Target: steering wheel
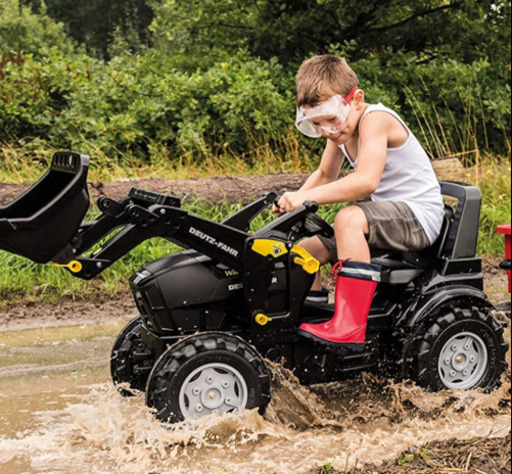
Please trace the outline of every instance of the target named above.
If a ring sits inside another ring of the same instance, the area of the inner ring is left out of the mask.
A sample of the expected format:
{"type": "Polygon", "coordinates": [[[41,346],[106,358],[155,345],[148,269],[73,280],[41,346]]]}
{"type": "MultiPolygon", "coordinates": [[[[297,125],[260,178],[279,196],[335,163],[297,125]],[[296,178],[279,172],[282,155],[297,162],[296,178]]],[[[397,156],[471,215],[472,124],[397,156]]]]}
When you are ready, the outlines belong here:
{"type": "MultiPolygon", "coordinates": [[[[301,223],[307,237],[318,235],[321,235],[327,238],[331,238],[334,237],[334,231],[331,225],[329,225],[326,221],[316,214],[316,210],[318,209],[318,204],[313,202],[305,202],[304,204],[310,211],[302,219],[301,223]]],[[[277,195],[274,201],[274,205],[277,206],[282,195],[277,195]]],[[[296,232],[296,229],[291,232],[296,232]]]]}
{"type": "Polygon", "coordinates": [[[326,221],[316,214],[311,212],[306,215],[304,221],[304,227],[308,235],[309,236],[318,235],[322,235],[323,237],[330,238],[334,237],[334,231],[331,225],[329,225],[326,221]]]}

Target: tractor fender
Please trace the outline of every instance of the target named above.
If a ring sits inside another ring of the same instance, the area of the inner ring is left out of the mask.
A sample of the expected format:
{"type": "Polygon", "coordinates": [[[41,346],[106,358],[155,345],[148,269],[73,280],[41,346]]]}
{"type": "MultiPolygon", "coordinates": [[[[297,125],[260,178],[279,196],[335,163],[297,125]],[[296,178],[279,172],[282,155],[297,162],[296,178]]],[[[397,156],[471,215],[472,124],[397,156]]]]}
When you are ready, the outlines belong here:
{"type": "Polygon", "coordinates": [[[413,359],[414,344],[425,330],[425,324],[431,321],[445,309],[460,308],[468,308],[477,307],[481,309],[490,309],[495,308],[488,299],[485,293],[473,287],[463,286],[449,286],[451,287],[441,289],[437,288],[433,291],[423,295],[409,306],[402,314],[398,323],[402,333],[404,335],[401,361],[403,378],[408,378],[410,364],[413,359]]]}

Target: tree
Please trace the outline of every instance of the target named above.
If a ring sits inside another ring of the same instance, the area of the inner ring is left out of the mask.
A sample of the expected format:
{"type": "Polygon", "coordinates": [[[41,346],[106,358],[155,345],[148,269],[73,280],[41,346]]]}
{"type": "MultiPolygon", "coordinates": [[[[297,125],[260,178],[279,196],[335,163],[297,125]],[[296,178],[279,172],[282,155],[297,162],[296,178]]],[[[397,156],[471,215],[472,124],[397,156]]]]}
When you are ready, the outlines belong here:
{"type": "Polygon", "coordinates": [[[3,0],[0,4],[0,55],[9,56],[23,54],[32,54],[38,57],[43,50],[56,46],[65,54],[70,54],[74,49],[73,43],[66,35],[63,25],[56,22],[46,15],[36,15],[27,7],[22,6],[18,0],[3,0]]]}
{"type": "Polygon", "coordinates": [[[372,56],[389,56],[398,51],[414,52],[419,61],[429,61],[440,56],[467,62],[471,62],[484,56],[497,57],[496,46],[501,54],[510,48],[510,12],[510,1],[475,0],[342,0],[165,0],[155,5],[156,16],[152,28],[159,45],[174,54],[186,54],[192,57],[215,54],[219,51],[230,51],[246,46],[252,54],[265,59],[276,56],[282,64],[298,63],[312,53],[324,53],[330,51],[333,45],[354,44],[351,60],[372,56]],[[509,38],[502,38],[505,30],[509,38]]]}
{"type": "Polygon", "coordinates": [[[71,37],[86,45],[88,51],[102,57],[110,58],[109,48],[115,41],[120,39],[124,41],[132,51],[138,50],[143,45],[148,44],[149,38],[148,27],[153,18],[153,11],[146,0],[44,0],[22,0],[24,4],[30,5],[35,12],[40,12],[42,7],[53,18],[63,23],[71,37]]]}

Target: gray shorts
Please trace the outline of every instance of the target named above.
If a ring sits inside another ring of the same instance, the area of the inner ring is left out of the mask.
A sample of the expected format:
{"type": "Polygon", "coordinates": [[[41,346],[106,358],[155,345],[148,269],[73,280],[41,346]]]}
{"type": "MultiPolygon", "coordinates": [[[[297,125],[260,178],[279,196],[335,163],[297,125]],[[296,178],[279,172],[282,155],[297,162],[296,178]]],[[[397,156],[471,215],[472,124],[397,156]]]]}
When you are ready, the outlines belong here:
{"type": "MultiPolygon", "coordinates": [[[[421,250],[430,246],[430,242],[422,226],[409,206],[403,202],[379,201],[369,201],[354,204],[363,210],[367,218],[369,226],[369,233],[367,240],[371,250],[375,249],[393,251],[414,251],[421,250]]],[[[319,238],[331,254],[333,261],[337,261],[337,251],[335,238],[330,239],[320,236],[319,238]]]]}

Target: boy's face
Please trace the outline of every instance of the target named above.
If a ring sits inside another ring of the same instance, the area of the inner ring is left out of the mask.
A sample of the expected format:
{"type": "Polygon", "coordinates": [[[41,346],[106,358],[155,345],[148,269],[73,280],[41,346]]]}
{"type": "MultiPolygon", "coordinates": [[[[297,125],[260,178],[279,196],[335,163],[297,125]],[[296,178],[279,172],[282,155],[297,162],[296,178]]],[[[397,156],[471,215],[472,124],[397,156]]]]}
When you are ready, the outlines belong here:
{"type": "MultiPolygon", "coordinates": [[[[346,118],[342,123],[339,121],[337,122],[338,128],[330,130],[324,129],[323,130],[322,136],[332,141],[338,145],[346,144],[358,129],[359,123],[361,116],[362,105],[364,105],[364,91],[358,90],[353,99],[348,103],[349,111],[346,118]]],[[[328,119],[332,119],[332,117],[325,117],[328,119]]]]}
{"type": "Polygon", "coordinates": [[[305,108],[298,110],[296,127],[307,136],[315,138],[323,137],[329,139],[339,145],[347,142],[357,128],[360,116],[358,112],[364,102],[364,92],[358,89],[354,89],[346,98],[337,95],[325,101],[315,108],[305,108]]]}
{"type": "Polygon", "coordinates": [[[349,103],[359,89],[355,88],[345,97],[335,95],[327,100],[314,107],[301,107],[297,109],[296,127],[305,135],[314,138],[319,138],[323,136],[339,134],[342,130],[350,112],[349,103]]]}

